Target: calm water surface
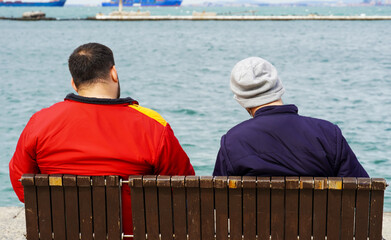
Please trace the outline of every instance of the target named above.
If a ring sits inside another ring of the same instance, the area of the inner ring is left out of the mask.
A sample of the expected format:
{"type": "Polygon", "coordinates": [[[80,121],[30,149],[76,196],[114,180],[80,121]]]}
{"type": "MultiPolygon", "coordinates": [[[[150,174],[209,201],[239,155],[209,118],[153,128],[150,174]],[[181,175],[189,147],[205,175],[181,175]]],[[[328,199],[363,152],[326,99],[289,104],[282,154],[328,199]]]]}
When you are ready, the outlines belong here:
{"type": "MultiPolygon", "coordinates": [[[[172,126],[177,137],[190,158],[198,175],[211,175],[219,145],[220,136],[233,126],[250,117],[233,99],[229,87],[229,73],[237,61],[250,56],[260,56],[267,59],[277,67],[286,89],[283,101],[298,105],[300,114],[327,119],[339,125],[352,148],[371,177],[384,177],[391,182],[391,26],[389,21],[367,21],[344,22],[340,21],[236,22],[189,22],[183,21],[161,22],[106,22],[72,21],[35,22],[0,21],[0,104],[0,206],[19,205],[9,181],[8,163],[15,149],[19,135],[33,113],[63,99],[67,93],[72,92],[67,65],[67,57],[78,45],[88,42],[100,42],[112,48],[121,82],[122,96],[130,96],[138,100],[140,104],[158,111],[172,126]]],[[[63,17],[82,17],[108,10],[101,8],[58,8],[50,11],[61,13],[63,17]]],[[[316,11],[331,11],[360,14],[366,11],[380,12],[389,11],[391,8],[357,8],[353,10],[338,8],[322,8],[316,11]]],[[[12,14],[18,15],[26,9],[1,8],[0,15],[12,14]]],[[[386,211],[391,211],[391,191],[386,191],[386,211]]],[[[267,12],[287,12],[286,8],[266,8],[267,12]]],[[[166,11],[193,11],[193,8],[177,8],[166,11]]],[[[296,8],[292,12],[306,12],[306,8],[296,8]]],[[[242,10],[220,8],[221,12],[242,10]]],[[[308,8],[308,12],[316,12],[308,8]]]]}

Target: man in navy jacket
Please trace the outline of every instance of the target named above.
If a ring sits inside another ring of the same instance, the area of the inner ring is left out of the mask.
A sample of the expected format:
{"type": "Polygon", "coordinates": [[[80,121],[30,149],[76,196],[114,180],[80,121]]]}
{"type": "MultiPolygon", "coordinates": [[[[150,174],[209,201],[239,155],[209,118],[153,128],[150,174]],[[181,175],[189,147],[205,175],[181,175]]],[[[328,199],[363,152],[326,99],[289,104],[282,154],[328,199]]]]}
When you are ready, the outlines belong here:
{"type": "Polygon", "coordinates": [[[281,99],[284,89],[274,66],[265,60],[257,57],[252,57],[243,60],[236,64],[231,73],[231,89],[234,93],[234,97],[249,113],[253,118],[237,125],[227,132],[221,139],[221,147],[218,154],[213,175],[218,176],[242,176],[246,175],[261,176],[315,176],[368,177],[367,173],[361,165],[342,134],[338,126],[327,121],[298,115],[298,108],[294,105],[284,105],[281,99]]]}

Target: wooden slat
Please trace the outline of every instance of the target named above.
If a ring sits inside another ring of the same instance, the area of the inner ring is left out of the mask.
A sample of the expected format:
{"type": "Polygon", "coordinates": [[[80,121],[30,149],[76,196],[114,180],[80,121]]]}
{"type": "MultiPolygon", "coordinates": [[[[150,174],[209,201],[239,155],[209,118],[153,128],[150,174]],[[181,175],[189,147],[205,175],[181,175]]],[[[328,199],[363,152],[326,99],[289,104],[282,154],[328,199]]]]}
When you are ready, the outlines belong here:
{"type": "Polygon", "coordinates": [[[373,177],[372,182],[371,199],[370,214],[369,237],[370,240],[381,240],[382,238],[382,227],[383,213],[384,195],[384,191],[386,187],[386,183],[384,179],[374,178],[373,177]]]}
{"type": "Polygon", "coordinates": [[[299,177],[286,177],[285,182],[286,180],[285,190],[286,188],[285,213],[285,239],[288,240],[297,240],[298,234],[298,226],[299,210],[298,212],[299,206],[299,190],[298,190],[300,186],[299,183],[299,177]]]}
{"type": "Polygon", "coordinates": [[[338,177],[329,177],[328,180],[329,180],[328,203],[327,210],[328,214],[327,225],[327,239],[330,240],[339,240],[340,238],[341,216],[341,206],[342,184],[342,179],[338,177]]]}
{"type": "Polygon", "coordinates": [[[142,240],[146,238],[145,220],[144,211],[145,210],[144,203],[144,195],[142,185],[142,176],[129,176],[129,182],[131,189],[132,214],[133,224],[133,228],[134,240],[142,240]]]}
{"type": "Polygon", "coordinates": [[[49,176],[49,184],[51,187],[51,197],[52,211],[52,215],[54,239],[57,240],[65,240],[66,238],[65,212],[64,191],[62,179],[62,175],[54,174],[49,176]]]}
{"type": "Polygon", "coordinates": [[[145,204],[146,229],[148,238],[151,239],[158,239],[159,237],[159,222],[158,201],[156,181],[156,176],[148,176],[148,175],[143,177],[143,183],[145,199],[146,199],[145,204]]]}
{"type": "Polygon", "coordinates": [[[186,176],[185,181],[187,198],[187,209],[188,213],[187,215],[189,240],[197,240],[201,239],[201,222],[200,189],[199,190],[200,185],[199,176],[186,176]]]}
{"type": "Polygon", "coordinates": [[[314,197],[313,204],[313,239],[316,240],[324,240],[326,235],[327,209],[327,196],[328,182],[326,177],[315,177],[314,180],[314,197]]]}
{"type": "Polygon", "coordinates": [[[173,238],[173,223],[172,208],[171,183],[170,176],[158,176],[157,179],[157,183],[159,198],[159,208],[160,226],[161,240],[172,240],[173,238]]]}
{"type": "Polygon", "coordinates": [[[284,196],[285,182],[283,177],[272,177],[271,180],[271,236],[273,240],[283,240],[284,238],[284,196]]]}
{"type": "Polygon", "coordinates": [[[201,210],[201,220],[202,224],[201,233],[201,238],[204,239],[213,239],[214,237],[214,202],[213,181],[213,177],[209,176],[201,176],[200,179],[200,188],[201,210]]]}
{"type": "Polygon", "coordinates": [[[105,184],[105,177],[103,176],[92,176],[92,183],[93,215],[93,219],[94,239],[97,240],[106,240],[107,231],[106,226],[106,200],[105,191],[106,193],[105,184]]]}
{"type": "Polygon", "coordinates": [[[34,178],[34,174],[24,174],[21,179],[21,182],[24,188],[25,211],[26,222],[26,226],[27,240],[37,240],[39,239],[38,222],[38,215],[36,190],[34,178]]]}
{"type": "Polygon", "coordinates": [[[269,240],[270,238],[270,177],[257,177],[257,231],[258,239],[261,240],[269,240]]]}
{"type": "Polygon", "coordinates": [[[86,240],[92,240],[93,238],[93,234],[92,213],[92,209],[91,202],[92,204],[91,193],[91,184],[90,177],[88,176],[77,176],[77,181],[79,197],[79,207],[80,227],[81,239],[86,240]]]}
{"type": "Polygon", "coordinates": [[[313,179],[312,177],[300,177],[300,195],[299,218],[299,234],[300,240],[311,240],[312,230],[312,206],[313,190],[314,186],[313,179]]]}
{"type": "Polygon", "coordinates": [[[357,187],[356,178],[345,177],[343,180],[342,204],[342,208],[341,227],[341,239],[348,240],[353,240],[354,232],[354,213],[355,205],[356,191],[357,187]]]}
{"type": "Polygon", "coordinates": [[[371,183],[371,179],[369,178],[358,178],[357,180],[358,184],[357,191],[356,210],[356,214],[355,221],[356,219],[355,232],[355,239],[358,240],[367,240],[367,239],[369,235],[369,215],[370,197],[371,183]]]}
{"type": "Polygon", "coordinates": [[[216,175],[214,184],[215,190],[215,198],[216,220],[216,240],[226,240],[228,237],[228,196],[227,181],[227,177],[225,176],[217,176],[216,175]]]}
{"type": "Polygon", "coordinates": [[[229,194],[229,208],[230,230],[230,240],[241,240],[242,238],[242,186],[241,177],[233,176],[229,177],[228,176],[229,194]]]}
{"type": "Polygon", "coordinates": [[[119,176],[106,176],[106,189],[107,211],[107,234],[108,240],[116,240],[121,238],[122,229],[121,228],[121,190],[119,182],[120,181],[119,176]]]}
{"type": "Polygon", "coordinates": [[[186,203],[184,183],[184,176],[175,176],[171,177],[171,183],[173,194],[173,209],[174,229],[175,239],[178,240],[187,240],[187,227],[186,229],[187,224],[186,207],[186,203]]]}
{"type": "Polygon", "coordinates": [[[72,175],[63,175],[63,179],[65,202],[66,205],[65,210],[66,228],[66,232],[67,240],[79,239],[79,215],[78,196],[78,192],[76,180],[76,176],[72,175]]]}
{"type": "Polygon", "coordinates": [[[256,239],[256,223],[256,209],[256,177],[250,176],[243,176],[242,178],[243,190],[243,235],[245,240],[252,240],[256,239]]]}
{"type": "Polygon", "coordinates": [[[35,183],[37,187],[37,195],[38,209],[39,223],[40,235],[40,239],[45,240],[51,240],[52,238],[52,233],[51,210],[51,204],[50,195],[49,182],[48,175],[46,174],[39,174],[35,176],[35,183]]]}

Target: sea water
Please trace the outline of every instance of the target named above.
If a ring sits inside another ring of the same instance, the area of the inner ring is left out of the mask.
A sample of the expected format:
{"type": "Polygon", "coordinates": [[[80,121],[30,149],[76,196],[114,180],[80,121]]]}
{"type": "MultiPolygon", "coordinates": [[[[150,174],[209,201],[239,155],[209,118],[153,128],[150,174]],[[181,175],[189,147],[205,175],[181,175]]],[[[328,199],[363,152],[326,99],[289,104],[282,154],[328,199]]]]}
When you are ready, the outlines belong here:
{"type": "MultiPolygon", "coordinates": [[[[16,146],[20,134],[32,114],[59,101],[72,91],[67,64],[67,59],[75,47],[88,42],[97,42],[105,44],[113,50],[119,75],[123,97],[130,96],[139,101],[140,105],[156,110],[169,122],[181,144],[188,155],[198,175],[211,175],[221,136],[233,126],[249,118],[247,112],[239,106],[233,98],[229,88],[230,71],[237,61],[250,56],[259,56],[268,60],[276,66],[286,89],[283,99],[285,103],[297,104],[300,114],[325,119],[339,125],[354,152],[371,177],[381,177],[391,180],[391,21],[241,21],[228,22],[211,21],[107,22],[85,21],[42,21],[36,22],[0,21],[0,206],[20,205],[9,182],[8,165],[16,146]]],[[[266,11],[269,15],[290,14],[302,15],[307,13],[316,12],[326,15],[391,15],[391,8],[384,7],[352,8],[293,8],[271,7],[267,8],[254,8],[259,12],[266,11]]],[[[67,18],[85,17],[100,12],[108,12],[107,8],[65,7],[44,10],[48,16],[67,18]]],[[[188,14],[202,9],[198,8],[183,7],[179,8],[147,8],[155,15],[166,15],[180,12],[188,14]]],[[[0,8],[0,16],[19,16],[23,11],[39,10],[27,8],[0,8]]],[[[214,8],[222,13],[249,11],[242,8],[214,8]]],[[[391,212],[391,191],[387,190],[384,209],[391,212]]]]}

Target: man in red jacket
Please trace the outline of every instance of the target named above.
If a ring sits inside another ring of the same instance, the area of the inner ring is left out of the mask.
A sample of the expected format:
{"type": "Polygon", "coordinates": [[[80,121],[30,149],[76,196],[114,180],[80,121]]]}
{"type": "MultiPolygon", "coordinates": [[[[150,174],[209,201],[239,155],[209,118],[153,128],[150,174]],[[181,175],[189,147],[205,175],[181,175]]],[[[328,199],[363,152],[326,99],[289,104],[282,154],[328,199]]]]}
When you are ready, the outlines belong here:
{"type": "MultiPolygon", "coordinates": [[[[106,46],[96,43],[89,43],[76,48],[69,58],[69,67],[72,77],[72,86],[78,94],[68,94],[63,102],[57,103],[34,114],[31,118],[20,136],[15,152],[9,164],[11,183],[20,201],[24,202],[23,189],[19,180],[24,173],[95,175],[119,175],[126,179],[129,175],[194,175],[195,173],[188,157],[180,145],[169,124],[157,113],[152,110],[139,106],[137,102],[131,98],[120,98],[120,86],[112,51],[106,46]]],[[[132,229],[129,188],[124,186],[122,190],[123,212],[123,228],[126,234],[130,234],[132,229]]]]}

